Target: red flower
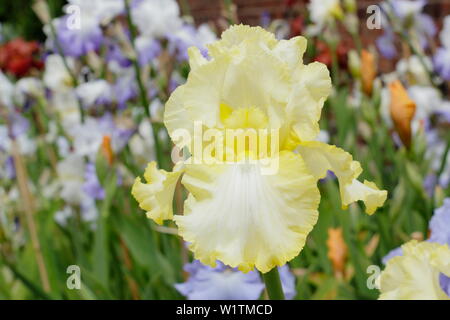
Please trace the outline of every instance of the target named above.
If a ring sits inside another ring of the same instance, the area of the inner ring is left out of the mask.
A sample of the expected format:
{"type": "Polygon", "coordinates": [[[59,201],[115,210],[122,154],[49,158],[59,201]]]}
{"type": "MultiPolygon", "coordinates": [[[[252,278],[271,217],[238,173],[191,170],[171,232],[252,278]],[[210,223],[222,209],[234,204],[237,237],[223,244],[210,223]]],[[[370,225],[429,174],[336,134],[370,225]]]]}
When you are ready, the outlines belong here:
{"type": "Polygon", "coordinates": [[[290,28],[291,32],[290,37],[292,37],[300,35],[303,33],[304,25],[304,21],[302,17],[300,16],[298,16],[290,21],[290,28]]]}
{"type": "Polygon", "coordinates": [[[8,72],[18,77],[22,77],[26,75],[31,69],[35,68],[40,69],[43,67],[43,63],[36,58],[36,55],[39,51],[39,44],[35,41],[28,42],[20,38],[17,38],[6,43],[0,46],[0,69],[6,72],[8,72]]]}
{"type": "MultiPolygon", "coordinates": [[[[314,60],[322,63],[331,68],[332,60],[331,51],[329,47],[325,42],[318,40],[316,43],[316,55],[314,60]]],[[[350,48],[349,44],[342,41],[337,45],[337,55],[340,68],[347,68],[347,58],[348,52],[350,48]]]]}

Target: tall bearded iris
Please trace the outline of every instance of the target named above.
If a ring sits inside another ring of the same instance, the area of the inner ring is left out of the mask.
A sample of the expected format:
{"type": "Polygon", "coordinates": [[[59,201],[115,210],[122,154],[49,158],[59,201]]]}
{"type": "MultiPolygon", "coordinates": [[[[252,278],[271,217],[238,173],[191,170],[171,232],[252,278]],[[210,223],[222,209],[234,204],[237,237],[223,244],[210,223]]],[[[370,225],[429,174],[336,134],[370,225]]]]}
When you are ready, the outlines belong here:
{"type": "Polygon", "coordinates": [[[320,196],[316,181],[326,176],[328,170],[333,170],[339,181],[343,206],[359,200],[364,201],[369,215],[385,202],[387,192],[378,190],[374,183],[356,180],[362,170],[360,164],[342,149],[315,140],[320,130],[318,123],[323,105],[331,90],[331,80],[326,66],[320,63],[303,64],[302,57],[306,49],[306,38],[300,37],[278,41],[273,35],[261,28],[240,25],[231,27],[222,34],[222,39],[208,45],[210,60],[206,59],[197,48],[189,48],[191,71],[186,83],[173,92],[165,107],[164,122],[173,141],[178,147],[188,149],[191,157],[177,164],[173,172],[158,170],[155,163],[150,163],[144,174],[146,183],[137,178],[131,192],[149,217],[159,223],[166,219],[173,219],[179,228],[179,233],[189,244],[197,260],[214,267],[216,260],[245,272],[255,268],[264,273],[293,259],[302,250],[307,236],[317,221],[320,196]],[[231,132],[238,138],[247,134],[248,130],[256,134],[256,143],[266,140],[267,152],[256,152],[247,144],[236,147],[220,134],[231,132]],[[184,215],[173,215],[172,200],[177,181],[182,176],[181,182],[190,194],[184,204],[184,215]],[[206,156],[195,147],[197,141],[205,137],[199,136],[198,124],[204,132],[215,132],[218,137],[206,156]],[[263,172],[267,166],[277,169],[263,172]],[[179,139],[188,135],[191,139],[179,139]]]}

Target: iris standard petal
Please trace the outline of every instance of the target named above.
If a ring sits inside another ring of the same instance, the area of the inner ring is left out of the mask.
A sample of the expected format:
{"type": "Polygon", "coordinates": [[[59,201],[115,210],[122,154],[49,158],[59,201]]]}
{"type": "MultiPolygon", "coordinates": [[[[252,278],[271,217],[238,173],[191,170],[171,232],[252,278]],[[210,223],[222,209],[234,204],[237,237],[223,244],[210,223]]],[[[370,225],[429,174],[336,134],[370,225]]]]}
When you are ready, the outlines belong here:
{"type": "Polygon", "coordinates": [[[331,91],[331,81],[329,72],[326,66],[320,63],[315,62],[310,64],[299,66],[295,72],[294,77],[295,86],[286,108],[287,117],[291,121],[293,130],[298,138],[306,141],[315,139],[320,131],[318,122],[320,118],[323,105],[331,91]]]}

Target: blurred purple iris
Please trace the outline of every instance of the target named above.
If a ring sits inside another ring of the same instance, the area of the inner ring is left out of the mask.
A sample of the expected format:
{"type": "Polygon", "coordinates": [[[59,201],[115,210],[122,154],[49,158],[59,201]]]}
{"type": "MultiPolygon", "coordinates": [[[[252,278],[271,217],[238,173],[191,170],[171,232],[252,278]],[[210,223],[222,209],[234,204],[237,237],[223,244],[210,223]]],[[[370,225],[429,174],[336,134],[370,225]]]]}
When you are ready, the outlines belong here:
{"type": "Polygon", "coordinates": [[[445,198],[442,206],[434,211],[434,214],[430,221],[429,227],[431,231],[431,235],[429,241],[438,243],[443,244],[448,244],[450,247],[450,198],[445,198]]]}
{"type": "Polygon", "coordinates": [[[136,45],[138,53],[138,59],[139,65],[143,66],[148,64],[160,55],[162,48],[160,43],[158,40],[145,37],[141,36],[136,39],[136,45]]]}
{"type": "Polygon", "coordinates": [[[11,124],[11,130],[10,134],[11,134],[13,138],[15,138],[22,134],[27,132],[30,126],[28,119],[27,119],[18,113],[14,112],[9,115],[9,120],[11,124]]]}
{"type": "Polygon", "coordinates": [[[56,32],[58,41],[64,54],[69,56],[76,57],[82,56],[91,51],[97,50],[103,42],[103,35],[100,27],[96,22],[83,23],[80,28],[71,27],[68,22],[69,16],[67,15],[61,18],[56,20],[56,32]]]}
{"type": "MultiPolygon", "coordinates": [[[[258,272],[254,271],[246,273],[241,272],[234,268],[229,267],[218,261],[215,268],[204,265],[197,259],[192,262],[185,265],[184,270],[189,274],[189,278],[186,282],[174,285],[176,289],[190,300],[255,300],[259,298],[264,288],[264,285],[258,272]]],[[[295,277],[289,270],[288,265],[279,268],[283,289],[286,299],[291,299],[296,295],[295,286],[295,277]]]]}
{"type": "Polygon", "coordinates": [[[392,59],[396,57],[397,55],[397,50],[395,44],[395,38],[394,34],[391,29],[385,29],[385,30],[384,34],[377,39],[376,42],[377,47],[380,52],[384,57],[388,59],[392,59]]]}
{"type": "Polygon", "coordinates": [[[269,26],[271,21],[271,17],[269,12],[265,10],[266,11],[263,11],[260,17],[260,24],[262,27],[267,29],[269,26]]]}
{"type": "Polygon", "coordinates": [[[96,169],[94,164],[92,163],[88,163],[85,168],[85,181],[83,185],[83,191],[90,197],[99,200],[104,199],[105,193],[104,189],[101,186],[96,173],[96,169]]]}
{"type": "Polygon", "coordinates": [[[16,176],[16,172],[15,167],[14,160],[12,156],[8,156],[4,164],[5,166],[6,178],[11,180],[15,178],[16,176]]]}
{"type": "Polygon", "coordinates": [[[212,42],[217,39],[215,35],[206,23],[196,28],[192,25],[188,24],[184,24],[180,29],[173,33],[167,35],[169,42],[169,52],[176,55],[177,59],[180,61],[188,61],[188,48],[194,46],[198,48],[204,57],[208,57],[208,51],[205,45],[212,42]]]}
{"type": "Polygon", "coordinates": [[[120,67],[125,68],[129,67],[132,65],[132,61],[124,55],[118,44],[110,42],[107,46],[108,50],[107,51],[106,57],[106,61],[111,62],[113,61],[117,63],[120,67]]]}
{"type": "Polygon", "coordinates": [[[435,67],[436,70],[443,79],[447,81],[450,81],[450,48],[442,47],[438,48],[434,57],[433,60],[435,67]]]}
{"type": "Polygon", "coordinates": [[[134,79],[134,71],[130,72],[132,73],[122,76],[118,77],[115,84],[114,83],[113,88],[118,106],[122,110],[126,108],[126,103],[137,96],[138,89],[134,79]]]}
{"type": "Polygon", "coordinates": [[[423,9],[426,4],[426,0],[398,0],[392,1],[388,0],[381,4],[381,8],[384,15],[383,18],[383,26],[384,34],[376,40],[376,44],[380,52],[385,58],[390,59],[397,57],[397,50],[395,44],[395,34],[394,30],[400,30],[403,32],[408,32],[408,37],[410,36],[410,32],[416,36],[418,41],[418,44],[424,49],[428,47],[428,38],[435,36],[437,31],[435,24],[430,16],[422,13],[423,9]]]}

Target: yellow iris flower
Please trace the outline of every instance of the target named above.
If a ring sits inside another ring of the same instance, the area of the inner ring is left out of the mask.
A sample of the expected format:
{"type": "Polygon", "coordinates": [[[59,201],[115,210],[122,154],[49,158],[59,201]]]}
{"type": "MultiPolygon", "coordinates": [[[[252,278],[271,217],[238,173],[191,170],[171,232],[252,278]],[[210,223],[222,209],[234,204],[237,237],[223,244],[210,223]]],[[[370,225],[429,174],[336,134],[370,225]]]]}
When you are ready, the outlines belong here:
{"type": "MultiPolygon", "coordinates": [[[[269,132],[277,132],[276,138],[271,136],[267,153],[254,153],[247,145],[240,151],[221,140],[212,148],[211,158],[225,161],[180,161],[171,173],[157,169],[155,163],[150,163],[144,174],[146,184],[137,178],[131,192],[151,219],[160,224],[164,219],[173,219],[178,227],[179,233],[188,243],[196,258],[205,264],[214,266],[216,260],[246,272],[255,268],[265,273],[276,266],[280,266],[297,256],[304,246],[307,236],[317,221],[320,196],[316,181],[326,176],[329,169],[338,177],[343,206],[359,200],[365,201],[367,213],[371,214],[384,203],[387,193],[368,181],[361,183],[357,179],[362,170],[360,165],[350,154],[339,148],[315,140],[319,132],[319,121],[322,107],[331,90],[331,80],[326,66],[316,62],[304,65],[302,59],[307,43],[304,37],[295,37],[289,40],[276,40],[274,35],[261,28],[238,25],[225,30],[220,40],[208,46],[210,59],[204,58],[196,47],[189,48],[189,54],[191,71],[186,83],[174,90],[165,107],[164,123],[174,143],[181,148],[186,147],[194,160],[204,155],[195,148],[195,141],[201,138],[195,128],[197,123],[201,123],[201,128],[221,133],[227,130],[255,129],[258,143],[269,136],[269,132]],[[184,205],[184,215],[173,215],[172,200],[176,184],[181,175],[181,182],[189,193],[184,205]],[[237,157],[230,160],[218,150],[222,146],[237,157]],[[261,166],[272,166],[278,170],[270,174],[262,174],[261,166]],[[190,139],[180,139],[180,132],[188,133],[190,139]],[[254,162],[245,161],[248,155],[254,162]]],[[[238,136],[245,134],[239,131],[238,136]]]]}
{"type": "Polygon", "coordinates": [[[440,285],[439,278],[441,273],[450,277],[450,250],[448,246],[429,242],[420,242],[413,240],[402,246],[402,256],[398,256],[393,258],[388,261],[385,269],[380,276],[380,288],[381,294],[379,299],[384,300],[450,300],[440,285]]]}

